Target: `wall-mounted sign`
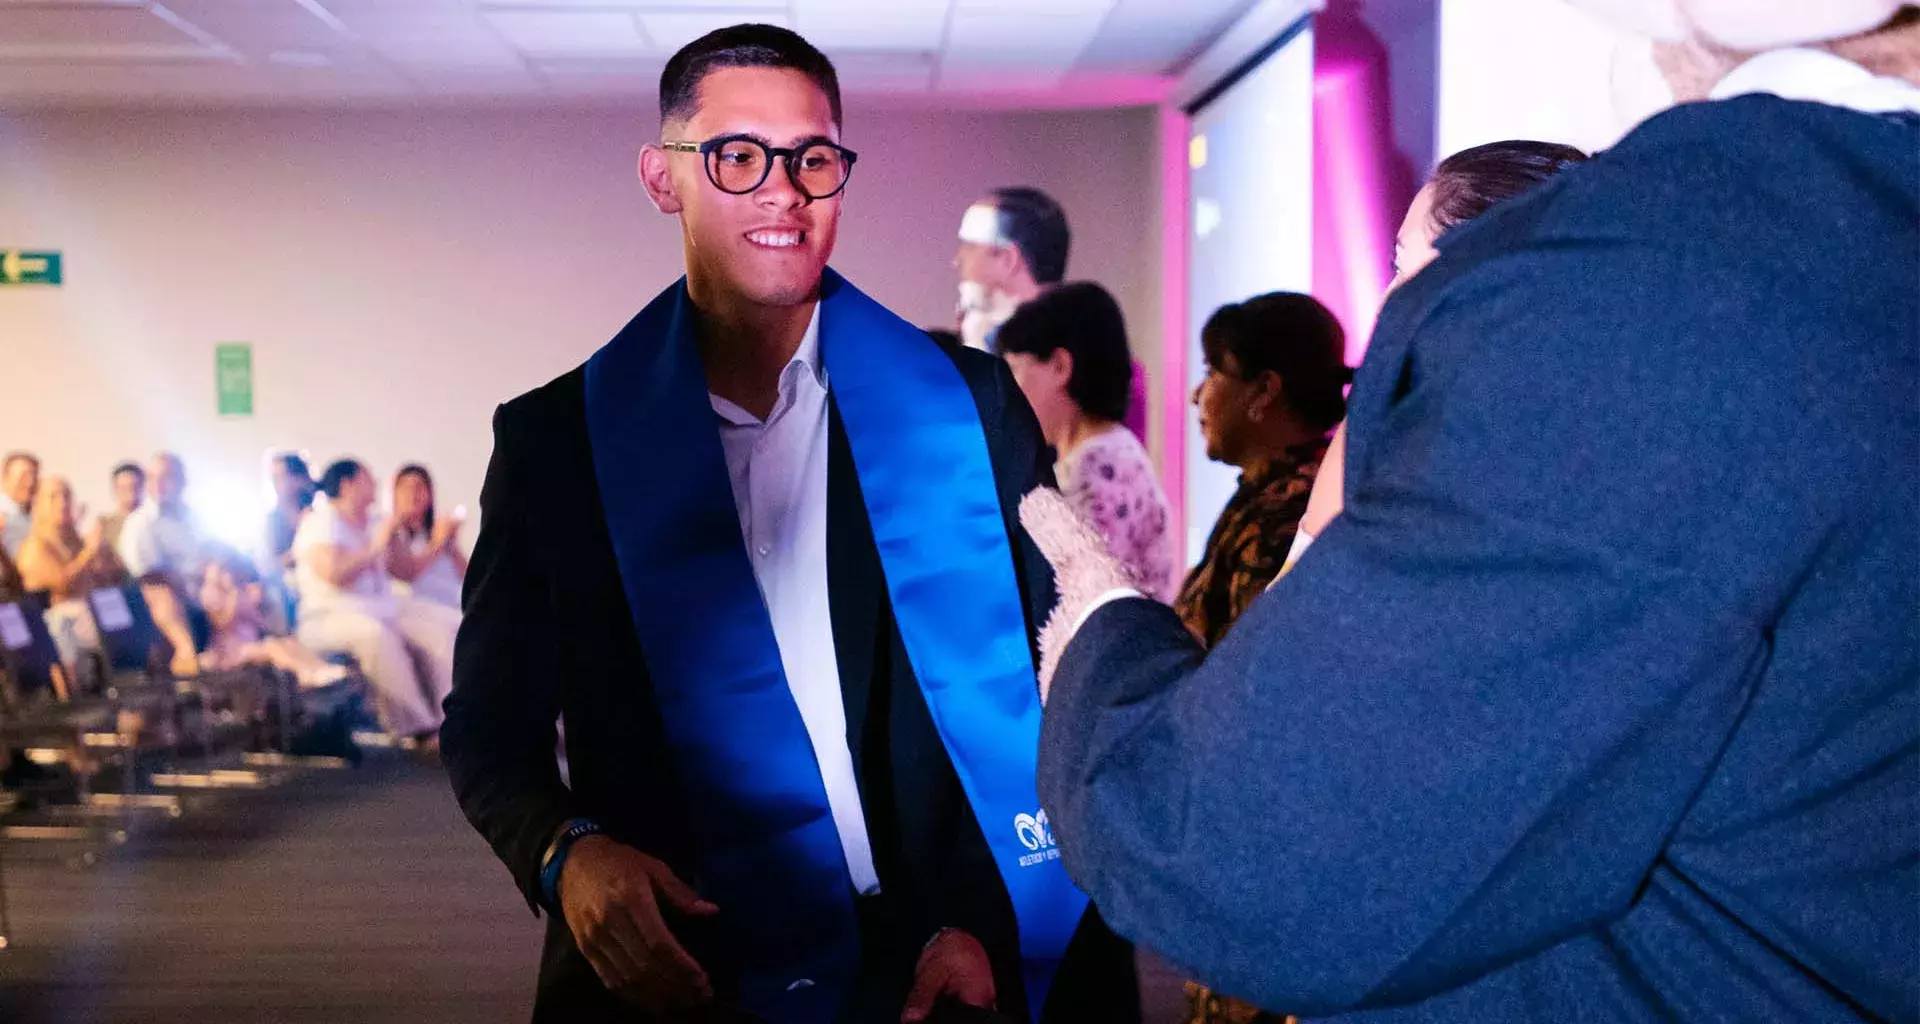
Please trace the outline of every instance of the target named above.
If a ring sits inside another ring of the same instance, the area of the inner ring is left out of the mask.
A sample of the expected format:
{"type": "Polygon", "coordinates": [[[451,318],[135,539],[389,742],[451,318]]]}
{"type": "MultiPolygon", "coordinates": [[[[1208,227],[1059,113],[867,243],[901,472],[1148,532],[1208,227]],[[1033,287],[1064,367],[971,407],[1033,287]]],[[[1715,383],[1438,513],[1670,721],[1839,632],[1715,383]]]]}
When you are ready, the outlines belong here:
{"type": "Polygon", "coordinates": [[[0,286],[17,285],[42,285],[57,286],[62,283],[62,257],[58,251],[31,251],[12,249],[0,250],[0,286]]]}
{"type": "Polygon", "coordinates": [[[216,385],[219,416],[249,416],[253,414],[253,386],[250,343],[221,343],[216,345],[216,385]]]}

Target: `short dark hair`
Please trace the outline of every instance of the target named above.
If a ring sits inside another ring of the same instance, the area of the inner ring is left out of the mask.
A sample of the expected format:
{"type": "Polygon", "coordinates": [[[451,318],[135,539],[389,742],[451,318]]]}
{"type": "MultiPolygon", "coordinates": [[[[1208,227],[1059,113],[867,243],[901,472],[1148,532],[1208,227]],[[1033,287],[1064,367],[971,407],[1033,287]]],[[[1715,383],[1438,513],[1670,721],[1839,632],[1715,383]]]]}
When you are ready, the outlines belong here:
{"type": "Polygon", "coordinates": [[[333,462],[326,467],[317,482],[319,490],[331,499],[338,499],[343,485],[367,469],[363,464],[352,458],[343,458],[333,462]]]}
{"type": "Polygon", "coordinates": [[[1559,173],[1590,159],[1586,153],[1572,146],[1529,140],[1508,140],[1474,147],[1452,155],[1439,164],[1432,177],[1433,196],[1429,218],[1436,235],[1475,218],[1500,203],[1526,192],[1559,173]]]}
{"type": "Polygon", "coordinates": [[[41,461],[36,455],[22,450],[18,450],[7,453],[0,461],[0,472],[8,471],[17,462],[24,461],[30,463],[37,471],[41,466],[41,461]]]}
{"type": "Polygon", "coordinates": [[[109,479],[113,480],[123,474],[132,473],[138,476],[144,480],[146,476],[146,471],[140,464],[130,461],[125,461],[118,464],[112,469],[109,479]]]}
{"type": "Polygon", "coordinates": [[[430,497],[423,520],[423,527],[430,535],[433,529],[435,517],[433,480],[428,470],[421,464],[409,463],[401,467],[394,476],[393,483],[396,489],[399,482],[409,476],[417,476],[426,487],[430,497]]]}
{"type": "Polygon", "coordinates": [[[1123,421],[1129,411],[1132,374],[1132,363],[1122,311],[1112,295],[1095,282],[1076,282],[1055,287],[1019,307],[1000,328],[996,339],[1003,354],[1019,353],[1046,360],[1063,347],[1072,355],[1073,367],[1067,385],[1068,395],[1087,415],[1107,421],[1123,421]]]}
{"type": "Polygon", "coordinates": [[[1201,345],[1209,366],[1221,371],[1227,355],[1231,354],[1243,379],[1251,380],[1270,370],[1281,378],[1282,397],[1292,414],[1309,430],[1329,431],[1346,416],[1345,388],[1353,374],[1345,363],[1345,334],[1335,315],[1310,295],[1275,291],[1222,307],[1209,318],[1201,333],[1201,345]]]}
{"type": "Polygon", "coordinates": [[[991,195],[998,214],[1001,233],[1020,251],[1036,284],[1055,284],[1064,279],[1070,251],[1071,233],[1065,213],[1060,204],[1044,191],[1030,187],[1005,187],[992,190],[991,195]]]}
{"type": "Polygon", "coordinates": [[[836,127],[842,122],[841,95],[836,71],[829,58],[800,35],[786,28],[763,24],[741,24],[715,30],[686,45],[672,56],[661,73],[659,89],[659,114],[663,123],[689,119],[697,108],[699,86],[711,71],[723,68],[767,68],[790,69],[803,73],[827,95],[836,127]]]}

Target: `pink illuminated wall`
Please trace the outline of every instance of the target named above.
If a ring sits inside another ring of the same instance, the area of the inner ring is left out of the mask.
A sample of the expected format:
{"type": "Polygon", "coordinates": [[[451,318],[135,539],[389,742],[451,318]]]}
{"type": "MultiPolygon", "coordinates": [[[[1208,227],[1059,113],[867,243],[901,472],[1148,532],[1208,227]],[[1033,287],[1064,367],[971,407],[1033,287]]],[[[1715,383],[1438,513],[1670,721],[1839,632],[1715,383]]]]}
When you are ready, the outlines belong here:
{"type": "Polygon", "coordinates": [[[1336,4],[1317,20],[1314,86],[1314,142],[1313,293],[1337,315],[1347,332],[1349,364],[1358,365],[1370,337],[1391,272],[1394,235],[1414,189],[1411,171],[1395,152],[1387,50],[1346,4],[1336,4]]]}

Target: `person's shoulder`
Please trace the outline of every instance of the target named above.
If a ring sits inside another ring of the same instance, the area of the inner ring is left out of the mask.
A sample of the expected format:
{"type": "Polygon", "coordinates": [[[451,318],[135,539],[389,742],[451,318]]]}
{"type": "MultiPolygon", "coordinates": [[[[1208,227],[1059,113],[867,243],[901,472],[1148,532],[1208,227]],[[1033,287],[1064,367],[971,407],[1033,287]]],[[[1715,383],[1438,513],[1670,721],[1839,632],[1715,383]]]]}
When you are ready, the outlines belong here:
{"type": "Polygon", "coordinates": [[[501,404],[496,413],[497,421],[527,427],[552,424],[573,417],[584,416],[586,367],[584,363],[539,386],[523,393],[501,404]]]}

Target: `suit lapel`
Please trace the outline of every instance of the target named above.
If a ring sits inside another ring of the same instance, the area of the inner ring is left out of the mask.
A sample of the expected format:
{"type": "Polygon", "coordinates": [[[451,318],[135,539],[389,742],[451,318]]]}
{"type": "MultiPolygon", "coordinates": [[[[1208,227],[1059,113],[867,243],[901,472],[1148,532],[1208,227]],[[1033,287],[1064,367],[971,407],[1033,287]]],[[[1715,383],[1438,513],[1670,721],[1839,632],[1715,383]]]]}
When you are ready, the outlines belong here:
{"type": "Polygon", "coordinates": [[[847,726],[847,738],[858,775],[864,780],[864,738],[873,689],[881,590],[883,579],[847,436],[837,408],[829,397],[828,529],[827,549],[830,613],[847,726]]]}

